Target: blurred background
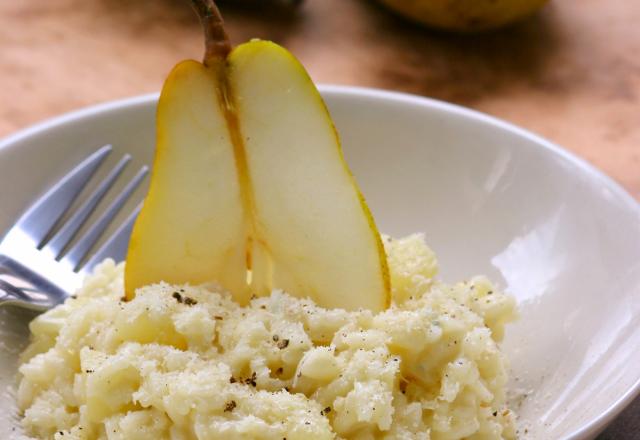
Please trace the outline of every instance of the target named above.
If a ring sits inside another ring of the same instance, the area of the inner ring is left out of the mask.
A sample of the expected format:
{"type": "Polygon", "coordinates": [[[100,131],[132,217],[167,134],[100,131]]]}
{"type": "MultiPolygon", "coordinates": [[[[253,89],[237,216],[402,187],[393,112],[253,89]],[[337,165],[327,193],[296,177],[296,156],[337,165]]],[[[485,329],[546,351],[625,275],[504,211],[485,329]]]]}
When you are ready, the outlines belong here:
{"type": "MultiPolygon", "coordinates": [[[[609,174],[640,200],[640,3],[635,0],[552,0],[531,16],[509,27],[484,33],[464,34],[432,30],[402,17],[374,0],[228,0],[219,2],[233,43],[255,37],[270,39],[288,47],[303,62],[316,82],[376,87],[418,94],[461,104],[495,115],[534,131],[570,149],[609,174]]],[[[0,4],[0,137],[50,116],[95,103],[159,90],[166,74],[179,59],[201,57],[202,41],[199,24],[187,0],[49,0],[5,1],[0,4]]],[[[449,25],[473,28],[481,27],[504,17],[504,11],[488,11],[488,18],[477,12],[474,19],[451,8],[449,25]]],[[[510,3],[525,11],[527,4],[545,3],[540,0],[433,0],[429,3],[491,4],[510,3]]],[[[383,0],[388,3],[420,4],[420,0],[383,0]]]]}
{"type": "MultiPolygon", "coordinates": [[[[640,200],[640,3],[636,0],[367,0],[219,0],[219,4],[234,44],[255,37],[272,40],[287,47],[302,61],[316,82],[375,87],[417,94],[464,105],[503,118],[545,136],[591,162],[622,184],[633,196],[640,200]],[[540,6],[537,11],[511,25],[480,33],[474,31],[525,15],[540,6]],[[419,3],[437,5],[434,9],[415,9],[419,3]],[[419,23],[427,19],[432,26],[419,23]]],[[[0,137],[49,117],[95,103],[159,90],[167,73],[179,59],[202,57],[201,28],[187,0],[1,0],[0,11],[0,137]]],[[[640,401],[636,401],[600,439],[637,439],[640,431],[640,401]]]]}

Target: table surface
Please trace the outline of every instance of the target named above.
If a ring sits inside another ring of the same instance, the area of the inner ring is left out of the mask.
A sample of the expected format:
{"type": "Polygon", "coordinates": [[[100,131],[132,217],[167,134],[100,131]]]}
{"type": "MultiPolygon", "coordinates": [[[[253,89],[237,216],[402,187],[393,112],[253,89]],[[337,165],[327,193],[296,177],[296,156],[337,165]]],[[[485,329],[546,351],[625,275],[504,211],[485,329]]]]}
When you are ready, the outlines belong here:
{"type": "MultiPolygon", "coordinates": [[[[222,4],[232,42],[240,42],[252,37],[268,38],[288,47],[302,61],[315,81],[383,88],[419,94],[468,106],[511,121],[555,141],[605,171],[636,197],[640,199],[640,24],[640,7],[632,0],[607,0],[553,1],[534,17],[506,30],[477,36],[461,36],[427,30],[396,17],[369,0],[308,0],[298,9],[233,6],[234,0],[222,4]]],[[[200,27],[186,0],[31,0],[0,3],[0,137],[54,115],[91,104],[159,90],[168,71],[178,59],[202,57],[200,27]]],[[[635,439],[640,431],[640,399],[635,402],[600,438],[604,439],[635,439]]]]}

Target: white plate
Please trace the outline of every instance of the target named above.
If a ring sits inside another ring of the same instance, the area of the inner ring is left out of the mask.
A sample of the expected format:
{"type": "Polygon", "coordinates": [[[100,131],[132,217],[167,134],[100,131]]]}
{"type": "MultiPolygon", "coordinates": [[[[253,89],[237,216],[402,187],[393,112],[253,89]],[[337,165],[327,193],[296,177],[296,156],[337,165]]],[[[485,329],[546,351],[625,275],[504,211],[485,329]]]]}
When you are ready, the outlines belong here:
{"type": "MultiPolygon", "coordinates": [[[[413,96],[346,87],[322,87],[323,92],[342,137],[346,155],[382,230],[395,236],[422,230],[440,258],[443,279],[454,281],[480,273],[487,274],[519,298],[521,321],[508,327],[504,348],[512,361],[513,376],[512,389],[532,391],[517,410],[531,438],[593,438],[640,390],[640,262],[640,206],[619,186],[586,163],[541,138],[496,119],[463,108],[413,96]]],[[[0,143],[0,230],[6,230],[30,203],[73,164],[100,145],[112,143],[116,152],[110,159],[114,163],[121,152],[132,152],[136,164],[149,163],[154,142],[154,115],[157,96],[152,95],[106,104],[66,115],[24,131],[0,143]]],[[[26,315],[11,309],[0,310],[0,386],[5,387],[14,380],[17,353],[26,341],[26,315]]],[[[15,415],[6,410],[0,422],[0,438],[7,438],[15,424],[15,415]]],[[[13,407],[11,394],[2,393],[1,408],[13,407]]]]}

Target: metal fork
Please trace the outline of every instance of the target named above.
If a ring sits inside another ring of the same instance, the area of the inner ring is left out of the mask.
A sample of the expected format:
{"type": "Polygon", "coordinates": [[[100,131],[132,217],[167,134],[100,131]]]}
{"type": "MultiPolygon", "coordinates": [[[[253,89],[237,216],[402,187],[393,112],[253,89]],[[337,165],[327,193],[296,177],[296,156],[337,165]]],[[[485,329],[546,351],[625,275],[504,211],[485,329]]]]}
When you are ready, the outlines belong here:
{"type": "Polygon", "coordinates": [[[89,156],[67,174],[30,207],[7,233],[0,243],[0,304],[13,304],[41,311],[52,307],[62,302],[80,286],[84,277],[101,261],[109,257],[119,261],[124,259],[133,224],[140,208],[140,204],[117,229],[115,233],[93,254],[89,252],[102,235],[113,219],[143,180],[148,172],[148,167],[143,166],[127,184],[106,209],[78,240],[72,244],[73,240],[97,206],[117,180],[131,158],[128,154],[124,156],[82,204],[61,224],[61,220],[111,151],[113,147],[106,145],[89,156]]]}

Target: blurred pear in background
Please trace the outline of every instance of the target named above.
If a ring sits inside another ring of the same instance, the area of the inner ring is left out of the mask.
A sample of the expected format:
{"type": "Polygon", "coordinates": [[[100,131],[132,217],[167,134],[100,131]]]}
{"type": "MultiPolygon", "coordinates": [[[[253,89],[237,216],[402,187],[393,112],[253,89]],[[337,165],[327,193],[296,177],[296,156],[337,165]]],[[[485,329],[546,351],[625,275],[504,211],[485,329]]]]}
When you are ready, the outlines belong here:
{"type": "Polygon", "coordinates": [[[529,16],[549,0],[377,0],[400,14],[412,20],[440,29],[464,32],[472,32],[498,28],[529,16]]]}

